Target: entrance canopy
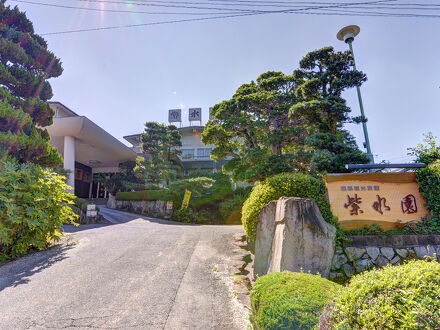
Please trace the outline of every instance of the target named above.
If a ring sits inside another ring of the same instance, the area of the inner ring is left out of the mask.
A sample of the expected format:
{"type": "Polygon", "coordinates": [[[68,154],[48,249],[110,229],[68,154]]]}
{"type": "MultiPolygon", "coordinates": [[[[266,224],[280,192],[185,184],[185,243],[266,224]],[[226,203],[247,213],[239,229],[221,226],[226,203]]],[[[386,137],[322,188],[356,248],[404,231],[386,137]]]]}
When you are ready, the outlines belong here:
{"type": "MultiPolygon", "coordinates": [[[[90,168],[93,173],[114,173],[118,171],[118,165],[123,162],[136,159],[136,154],[132,150],[110,134],[86,117],[78,115],[59,102],[49,102],[50,106],[55,110],[55,116],[53,120],[53,124],[47,128],[51,138],[50,142],[62,155],[64,159],[64,168],[69,170],[74,174],[76,168],[75,163],[80,163],[85,168],[90,168]]],[[[70,175],[68,182],[70,186],[75,187],[75,181],[79,178],[70,175]]]]}

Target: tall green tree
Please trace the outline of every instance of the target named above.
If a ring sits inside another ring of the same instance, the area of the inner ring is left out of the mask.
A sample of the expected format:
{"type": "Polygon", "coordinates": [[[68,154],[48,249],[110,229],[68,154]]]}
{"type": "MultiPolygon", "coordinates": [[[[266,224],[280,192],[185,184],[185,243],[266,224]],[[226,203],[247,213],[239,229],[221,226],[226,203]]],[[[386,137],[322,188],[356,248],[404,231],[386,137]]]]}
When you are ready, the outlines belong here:
{"type": "Polygon", "coordinates": [[[284,148],[291,145],[304,143],[304,131],[300,120],[289,118],[289,109],[296,101],[295,91],[296,83],[295,78],[291,75],[286,75],[280,72],[268,72],[259,76],[256,80],[239,87],[233,97],[214,106],[212,110],[213,119],[208,122],[202,135],[202,141],[206,144],[212,144],[216,146],[210,155],[215,161],[230,159],[224,166],[225,171],[231,172],[235,181],[254,181],[275,173],[293,170],[291,155],[283,152],[284,148]]]}
{"type": "Polygon", "coordinates": [[[61,164],[62,160],[56,149],[49,145],[50,136],[44,128],[52,123],[54,112],[46,102],[53,94],[48,79],[60,76],[63,70],[59,59],[47,49],[47,42],[40,36],[35,34],[32,22],[26,18],[25,13],[19,11],[17,7],[13,8],[5,5],[5,0],[0,0],[0,159],[9,156],[14,158],[21,162],[32,162],[47,167],[54,167],[61,164]]]}
{"type": "Polygon", "coordinates": [[[161,181],[168,181],[173,180],[178,176],[179,168],[179,159],[181,143],[181,135],[177,128],[173,125],[168,126],[154,122],[146,122],[144,132],[141,137],[142,141],[142,149],[144,156],[138,157],[136,163],[135,172],[138,178],[141,178],[146,183],[158,183],[161,181]]]}
{"type": "Polygon", "coordinates": [[[303,126],[308,132],[303,151],[301,157],[306,164],[309,171],[326,172],[346,172],[345,163],[368,163],[368,156],[359,150],[354,138],[343,126],[347,123],[359,123],[363,120],[359,117],[350,116],[351,109],[346,105],[346,101],[341,95],[344,90],[358,86],[367,80],[366,75],[360,71],[351,69],[351,55],[350,51],[342,52],[337,52],[331,47],[326,47],[307,54],[299,63],[299,68],[293,72],[298,85],[295,92],[298,102],[291,107],[289,114],[292,119],[303,120],[303,126]]]}
{"type": "Polygon", "coordinates": [[[367,79],[362,72],[351,70],[349,52],[335,52],[330,46],[322,49],[308,53],[300,62],[299,69],[294,71],[293,75],[286,75],[280,72],[268,72],[259,76],[256,81],[240,86],[231,99],[222,102],[212,107],[213,119],[208,122],[202,136],[202,142],[216,146],[210,155],[216,161],[228,159],[223,169],[231,173],[235,181],[255,182],[275,174],[285,172],[344,172],[346,163],[352,162],[363,163],[368,162],[367,156],[359,150],[353,137],[342,126],[349,122],[359,122],[359,118],[349,117],[350,110],[341,94],[345,89],[360,85],[367,79]]]}

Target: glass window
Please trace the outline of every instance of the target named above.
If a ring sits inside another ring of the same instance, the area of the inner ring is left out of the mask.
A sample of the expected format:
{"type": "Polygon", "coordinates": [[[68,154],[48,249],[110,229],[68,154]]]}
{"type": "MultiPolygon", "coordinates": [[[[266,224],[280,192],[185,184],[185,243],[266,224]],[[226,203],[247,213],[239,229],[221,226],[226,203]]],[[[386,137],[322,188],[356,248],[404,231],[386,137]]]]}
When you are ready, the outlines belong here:
{"type": "Polygon", "coordinates": [[[182,152],[181,155],[182,159],[193,159],[194,157],[194,153],[195,149],[182,149],[181,152],[182,152]]]}
{"type": "Polygon", "coordinates": [[[210,153],[212,149],[210,148],[200,148],[202,149],[197,149],[197,157],[200,158],[210,158],[210,153]]]}

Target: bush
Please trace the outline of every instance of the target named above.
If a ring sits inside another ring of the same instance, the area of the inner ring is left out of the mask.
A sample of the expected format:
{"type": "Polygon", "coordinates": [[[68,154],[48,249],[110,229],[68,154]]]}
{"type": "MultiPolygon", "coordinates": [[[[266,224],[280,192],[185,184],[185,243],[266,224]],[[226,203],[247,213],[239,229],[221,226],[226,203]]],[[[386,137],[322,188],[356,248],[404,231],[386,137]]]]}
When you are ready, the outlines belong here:
{"type": "Polygon", "coordinates": [[[163,201],[174,201],[174,197],[168,189],[162,189],[160,190],[146,190],[131,192],[118,192],[116,195],[116,200],[125,201],[154,201],[158,200],[163,201]]]}
{"type": "Polygon", "coordinates": [[[190,206],[197,209],[200,209],[209,204],[215,204],[233,194],[232,186],[229,178],[227,175],[220,173],[211,174],[211,178],[205,177],[201,177],[191,178],[173,182],[170,183],[169,188],[174,195],[178,206],[180,206],[184,196],[185,190],[191,191],[191,195],[190,206]]]}
{"type": "Polygon", "coordinates": [[[419,185],[421,194],[427,202],[425,205],[427,209],[436,215],[440,215],[440,160],[437,160],[430,164],[426,167],[417,171],[417,182],[419,185]]]}
{"type": "Polygon", "coordinates": [[[62,233],[63,222],[76,224],[74,221],[77,217],[69,206],[73,204],[74,196],[68,192],[68,187],[64,181],[64,177],[33,164],[19,164],[12,162],[6,162],[0,166],[0,259],[12,259],[26,254],[29,249],[34,248],[42,249],[47,247],[49,240],[59,240],[62,233]]]}
{"type": "Polygon", "coordinates": [[[320,314],[323,309],[334,296],[341,286],[319,276],[305,273],[294,273],[286,271],[279,273],[272,273],[258,278],[251,292],[251,301],[252,313],[250,317],[252,322],[257,329],[314,329],[318,323],[320,314]]]}
{"type": "Polygon", "coordinates": [[[223,201],[219,204],[219,208],[220,214],[225,223],[230,224],[241,224],[242,212],[242,208],[244,203],[249,196],[252,186],[247,188],[237,188],[233,193],[233,197],[223,201]]]}
{"type": "Polygon", "coordinates": [[[171,217],[171,220],[186,223],[195,223],[196,221],[196,215],[192,209],[190,208],[185,208],[183,209],[178,209],[174,211],[171,217]]]}
{"type": "Polygon", "coordinates": [[[421,260],[407,262],[399,266],[393,266],[389,265],[385,268],[368,271],[353,277],[348,285],[329,307],[321,318],[321,329],[438,329],[440,322],[440,263],[421,260]]]}
{"type": "Polygon", "coordinates": [[[362,228],[355,229],[351,230],[346,230],[343,232],[347,235],[388,235],[386,236],[395,235],[421,235],[436,234],[440,234],[440,217],[435,215],[430,214],[423,217],[420,220],[407,222],[395,229],[387,230],[383,229],[380,225],[376,224],[369,225],[362,228]]]}
{"type": "Polygon", "coordinates": [[[74,205],[79,209],[84,212],[88,211],[87,210],[88,201],[82,198],[76,198],[74,202],[74,205]]]}
{"type": "Polygon", "coordinates": [[[329,203],[326,198],[327,191],[323,180],[315,178],[309,175],[297,173],[283,173],[267,179],[254,187],[249,197],[245,202],[242,209],[242,223],[247,235],[250,240],[255,240],[258,221],[258,216],[262,208],[271,201],[276,200],[282,197],[292,197],[311,198],[316,201],[323,217],[326,221],[335,225],[329,203]]]}

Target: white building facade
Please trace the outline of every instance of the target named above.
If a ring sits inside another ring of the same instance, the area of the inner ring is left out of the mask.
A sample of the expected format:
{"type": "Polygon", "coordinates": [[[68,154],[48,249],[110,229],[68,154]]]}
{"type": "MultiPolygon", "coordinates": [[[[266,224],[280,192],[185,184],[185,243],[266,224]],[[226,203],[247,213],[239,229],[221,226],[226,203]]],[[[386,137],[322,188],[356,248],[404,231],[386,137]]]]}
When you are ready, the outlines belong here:
{"type": "MultiPolygon", "coordinates": [[[[212,171],[220,171],[222,166],[226,161],[215,162],[210,158],[210,154],[214,146],[212,145],[205,145],[201,140],[201,135],[204,129],[204,126],[190,126],[178,128],[181,135],[181,140],[182,144],[180,157],[185,173],[195,169],[202,169],[212,171]]],[[[141,134],[134,134],[136,135],[123,136],[127,141],[132,144],[132,150],[139,154],[142,152],[141,134]]]]}
{"type": "Polygon", "coordinates": [[[99,173],[115,173],[119,171],[118,167],[120,163],[136,159],[136,153],[117,139],[104,130],[85,116],[80,116],[59,102],[48,102],[55,113],[52,126],[46,127],[51,137],[50,144],[57,148],[58,152],[64,157],[64,169],[69,170],[71,172],[68,178],[68,183],[73,189],[76,196],[84,198],[107,198],[107,193],[104,188],[97,182],[93,182],[93,175],[99,173]]]}

